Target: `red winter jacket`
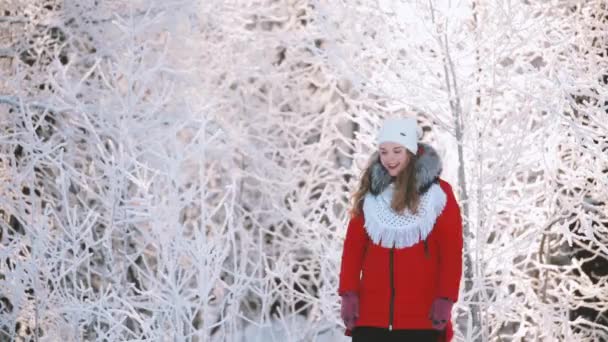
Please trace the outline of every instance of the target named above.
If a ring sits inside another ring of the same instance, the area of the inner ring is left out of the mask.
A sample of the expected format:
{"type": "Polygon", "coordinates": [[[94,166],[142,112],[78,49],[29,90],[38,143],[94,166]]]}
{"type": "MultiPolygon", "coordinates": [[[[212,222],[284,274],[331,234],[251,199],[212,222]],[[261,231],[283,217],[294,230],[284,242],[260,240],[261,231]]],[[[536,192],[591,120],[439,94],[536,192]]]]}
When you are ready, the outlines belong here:
{"type": "MultiPolygon", "coordinates": [[[[463,240],[461,215],[451,187],[446,181],[439,179],[440,186],[447,196],[447,203],[427,238],[428,248],[426,257],[423,241],[406,248],[386,248],[373,243],[366,233],[363,214],[351,218],[348,227],[343,252],[338,293],[341,295],[349,291],[358,292],[360,303],[359,318],[355,326],[368,326],[388,328],[392,320],[392,329],[433,329],[429,314],[433,300],[438,297],[445,297],[457,302],[462,268],[462,254],[463,240]]],[[[453,332],[450,321],[446,331],[447,342],[451,339],[453,332]]],[[[350,330],[345,333],[350,336],[350,330]]]]}

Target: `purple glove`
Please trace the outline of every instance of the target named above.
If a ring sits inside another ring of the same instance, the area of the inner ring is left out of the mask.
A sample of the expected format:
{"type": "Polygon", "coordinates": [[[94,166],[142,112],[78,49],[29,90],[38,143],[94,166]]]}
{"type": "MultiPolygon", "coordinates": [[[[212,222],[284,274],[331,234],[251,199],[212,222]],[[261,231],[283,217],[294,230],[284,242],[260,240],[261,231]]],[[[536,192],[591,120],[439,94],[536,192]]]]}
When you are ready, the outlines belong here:
{"type": "Polygon", "coordinates": [[[357,293],[353,292],[347,292],[342,295],[341,312],[341,317],[347,329],[352,330],[359,316],[359,298],[357,293]]]}
{"type": "Polygon", "coordinates": [[[451,314],[453,303],[452,301],[446,298],[436,298],[433,303],[431,309],[429,317],[432,321],[433,329],[437,330],[441,330],[445,329],[447,324],[451,319],[451,314]]]}

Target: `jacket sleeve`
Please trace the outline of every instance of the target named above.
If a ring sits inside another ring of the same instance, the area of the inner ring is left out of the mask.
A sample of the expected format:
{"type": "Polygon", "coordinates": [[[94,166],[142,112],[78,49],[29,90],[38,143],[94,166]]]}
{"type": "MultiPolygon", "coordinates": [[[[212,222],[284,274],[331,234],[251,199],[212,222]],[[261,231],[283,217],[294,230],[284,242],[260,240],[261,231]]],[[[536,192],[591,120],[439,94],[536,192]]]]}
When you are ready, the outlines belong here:
{"type": "Polygon", "coordinates": [[[447,196],[446,206],[438,219],[439,237],[439,280],[438,297],[444,297],[456,302],[458,298],[462,271],[463,236],[462,225],[462,220],[459,206],[456,200],[451,186],[446,181],[441,181],[441,186],[447,196]]]}
{"type": "Polygon", "coordinates": [[[351,217],[348,226],[342,254],[340,275],[339,280],[338,294],[340,295],[351,291],[359,293],[360,278],[365,251],[367,247],[369,239],[364,228],[364,219],[363,214],[351,217]]]}

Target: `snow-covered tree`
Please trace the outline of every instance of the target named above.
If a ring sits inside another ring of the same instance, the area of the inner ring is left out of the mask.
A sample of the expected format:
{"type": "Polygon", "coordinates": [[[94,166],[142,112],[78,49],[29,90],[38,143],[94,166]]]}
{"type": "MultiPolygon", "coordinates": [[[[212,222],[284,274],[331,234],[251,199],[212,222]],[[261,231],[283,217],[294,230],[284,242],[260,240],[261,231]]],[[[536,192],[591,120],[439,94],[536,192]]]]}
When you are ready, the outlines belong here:
{"type": "Polygon", "coordinates": [[[597,340],[606,336],[606,325],[601,323],[606,293],[601,289],[606,275],[594,274],[590,283],[583,270],[562,259],[556,269],[555,259],[547,260],[547,239],[572,255],[573,242],[593,251],[590,256],[596,262],[605,262],[608,258],[600,243],[589,243],[592,236],[599,241],[605,240],[605,202],[600,200],[606,172],[607,156],[601,153],[606,146],[606,128],[598,118],[606,115],[605,95],[606,53],[604,44],[606,9],[602,2],[586,2],[574,6],[566,2],[555,3],[479,1],[451,1],[359,2],[343,4],[335,3],[329,13],[341,13],[342,49],[337,49],[341,67],[351,71],[355,79],[376,89],[395,106],[405,106],[433,124],[429,137],[445,152],[446,178],[460,187],[459,196],[465,218],[465,279],[458,311],[459,338],[464,340],[559,339],[597,340]],[[585,205],[582,197],[564,193],[564,182],[554,183],[555,178],[565,170],[575,175],[577,192],[598,194],[594,201],[595,211],[581,210],[585,205]],[[572,318],[571,311],[583,306],[595,309],[598,314],[595,322],[572,318]],[[591,223],[577,235],[573,235],[566,217],[582,216],[591,223]],[[583,123],[573,100],[581,91],[592,98],[585,103],[583,123]],[[589,157],[572,159],[572,149],[580,152],[573,155],[589,157]],[[594,142],[590,151],[585,141],[594,142]],[[546,291],[554,294],[549,300],[546,291]],[[579,176],[583,169],[587,177],[579,176]]]}
{"type": "Polygon", "coordinates": [[[416,114],[423,129],[423,139],[439,148],[444,161],[444,177],[457,188],[466,226],[465,273],[461,298],[456,308],[457,340],[600,340],[606,337],[606,276],[597,265],[607,262],[606,176],[608,172],[606,116],[606,7],[601,1],[540,3],[529,1],[347,1],[292,0],[232,1],[127,1],[5,0],[0,15],[0,332],[2,339],[66,340],[331,341],[342,339],[336,286],[350,192],[354,188],[383,117],[416,114]]]}

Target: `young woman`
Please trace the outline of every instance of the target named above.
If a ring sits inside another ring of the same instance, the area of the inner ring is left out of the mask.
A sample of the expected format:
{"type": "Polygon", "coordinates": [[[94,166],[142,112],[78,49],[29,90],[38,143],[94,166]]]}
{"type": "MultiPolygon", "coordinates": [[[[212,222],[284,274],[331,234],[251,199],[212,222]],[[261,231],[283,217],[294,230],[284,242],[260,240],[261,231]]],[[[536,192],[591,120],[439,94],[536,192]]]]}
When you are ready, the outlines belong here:
{"type": "Polygon", "coordinates": [[[443,167],[438,154],[431,146],[417,142],[417,121],[412,118],[394,118],[385,121],[377,136],[378,151],[372,154],[369,164],[362,174],[359,186],[353,195],[351,215],[344,244],[338,292],[342,299],[341,315],[347,329],[345,334],[353,337],[353,342],[372,341],[449,341],[453,335],[451,323],[451,310],[458,297],[462,266],[462,224],[460,210],[450,185],[439,177],[443,167]]]}

